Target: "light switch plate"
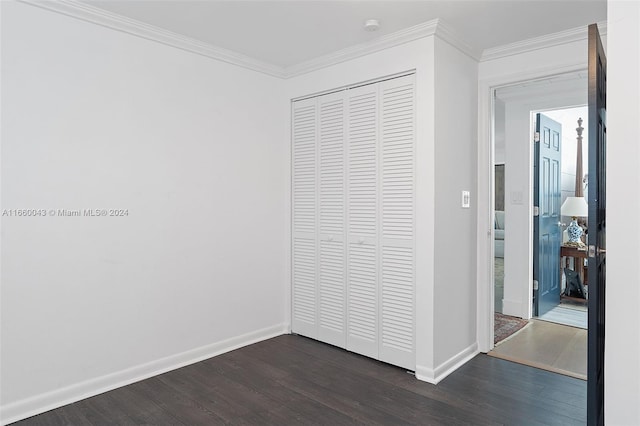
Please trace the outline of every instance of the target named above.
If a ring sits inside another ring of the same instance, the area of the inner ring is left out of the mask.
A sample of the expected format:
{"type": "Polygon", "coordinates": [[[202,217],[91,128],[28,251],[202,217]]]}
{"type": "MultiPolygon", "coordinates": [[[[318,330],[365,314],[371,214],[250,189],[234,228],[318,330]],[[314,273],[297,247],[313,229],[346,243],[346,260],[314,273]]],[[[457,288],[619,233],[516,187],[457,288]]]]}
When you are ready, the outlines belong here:
{"type": "Polygon", "coordinates": [[[461,204],[462,208],[469,208],[470,206],[470,191],[464,191],[463,189],[461,196],[461,204]]]}
{"type": "Polygon", "coordinates": [[[523,203],[523,191],[512,191],[510,195],[511,195],[511,204],[516,205],[522,205],[523,203]]]}

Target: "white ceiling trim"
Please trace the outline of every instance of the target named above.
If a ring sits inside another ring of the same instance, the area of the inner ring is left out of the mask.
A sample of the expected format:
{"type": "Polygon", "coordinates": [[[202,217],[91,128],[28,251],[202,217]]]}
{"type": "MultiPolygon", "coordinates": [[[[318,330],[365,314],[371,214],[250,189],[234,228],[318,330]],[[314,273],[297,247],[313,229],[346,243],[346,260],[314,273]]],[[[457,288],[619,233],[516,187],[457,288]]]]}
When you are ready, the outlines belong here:
{"type": "Polygon", "coordinates": [[[449,26],[440,19],[435,19],[389,34],[385,35],[370,41],[353,46],[307,61],[285,68],[286,78],[290,78],[361,57],[379,51],[429,36],[436,35],[477,61],[481,56],[481,52],[474,49],[468,44],[449,26]]]}
{"type": "MultiPolygon", "coordinates": [[[[581,27],[492,48],[486,49],[481,53],[474,49],[459,36],[452,28],[445,24],[439,18],[411,27],[307,61],[284,68],[231,50],[225,49],[149,24],[104,10],[77,0],[18,0],[24,3],[149,40],[276,77],[287,79],[350,60],[429,36],[436,35],[475,60],[486,61],[586,39],[587,35],[587,27],[581,27]]],[[[601,35],[605,35],[607,26],[606,21],[598,23],[601,35]]]]}
{"type": "Polygon", "coordinates": [[[437,28],[436,35],[443,40],[447,42],[474,60],[479,61],[482,55],[482,51],[473,48],[466,42],[463,39],[454,29],[445,23],[441,20],[440,20],[437,28]]]}
{"type": "Polygon", "coordinates": [[[439,27],[439,20],[436,19],[389,34],[385,35],[367,42],[356,45],[325,55],[285,68],[286,78],[290,78],[311,72],[360,57],[422,38],[434,35],[439,27]]]}
{"type": "Polygon", "coordinates": [[[148,24],[107,11],[76,0],[60,0],[56,1],[36,0],[19,0],[22,2],[68,16],[153,41],[207,57],[280,78],[285,78],[285,70],[281,67],[266,62],[260,61],[245,55],[225,49],[148,24]]]}
{"type": "MultiPolygon", "coordinates": [[[[588,27],[584,26],[525,40],[484,50],[479,61],[487,61],[519,54],[550,47],[587,39],[588,35],[588,27]]],[[[606,35],[607,27],[606,21],[597,23],[600,35],[606,35]]]]}
{"type": "Polygon", "coordinates": [[[75,0],[18,0],[24,3],[132,35],[225,62],[273,76],[286,79],[347,61],[435,34],[437,30],[439,36],[476,60],[480,57],[450,29],[437,19],[382,36],[373,40],[344,49],[285,68],[249,57],[245,55],[166,30],[162,28],[101,9],[86,3],[75,0]]]}
{"type": "Polygon", "coordinates": [[[475,50],[468,44],[449,26],[440,19],[434,19],[372,40],[368,42],[349,47],[326,55],[285,68],[286,78],[294,77],[347,61],[422,38],[435,35],[457,48],[465,54],[478,61],[481,56],[481,52],[475,50]]]}

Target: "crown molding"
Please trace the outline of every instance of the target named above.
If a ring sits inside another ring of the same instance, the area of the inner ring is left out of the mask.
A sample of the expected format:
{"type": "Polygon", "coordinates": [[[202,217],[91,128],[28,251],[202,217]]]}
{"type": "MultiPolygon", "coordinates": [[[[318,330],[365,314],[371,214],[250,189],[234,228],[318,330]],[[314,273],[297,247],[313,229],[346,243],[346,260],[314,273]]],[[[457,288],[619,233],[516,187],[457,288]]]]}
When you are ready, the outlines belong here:
{"type": "MultiPolygon", "coordinates": [[[[287,67],[282,67],[252,58],[234,51],[222,48],[167,30],[110,12],[77,0],[17,0],[23,3],[44,9],[176,48],[279,78],[286,79],[311,72],[422,38],[434,35],[455,47],[468,56],[478,61],[486,61],[586,39],[587,35],[587,26],[581,27],[513,43],[484,50],[482,53],[463,40],[458,33],[440,19],[435,19],[353,46],[297,64],[287,67]]],[[[603,21],[598,23],[601,35],[606,35],[607,23],[603,21]]]]}
{"type": "Polygon", "coordinates": [[[112,29],[183,50],[259,72],[276,77],[285,78],[286,74],[284,68],[229,50],[217,47],[207,43],[107,11],[76,0],[60,0],[56,1],[38,0],[18,0],[23,3],[31,5],[88,22],[112,29]]]}
{"type": "Polygon", "coordinates": [[[318,70],[327,67],[344,62],[392,47],[407,43],[425,37],[430,36],[435,34],[439,24],[439,20],[435,19],[389,34],[385,35],[367,42],[356,45],[285,68],[285,78],[290,78],[318,70]]]}
{"type": "MultiPolygon", "coordinates": [[[[577,41],[586,40],[588,36],[588,29],[586,25],[581,27],[575,28],[555,33],[529,39],[487,49],[484,50],[479,61],[487,61],[501,58],[555,46],[569,43],[577,41]]],[[[597,23],[601,35],[606,35],[607,29],[607,24],[605,20],[597,23]]]]}
{"type": "Polygon", "coordinates": [[[295,77],[343,62],[351,60],[422,38],[435,35],[478,62],[482,53],[478,50],[474,49],[468,44],[449,26],[440,19],[435,19],[389,34],[385,35],[367,42],[353,46],[307,61],[285,68],[285,78],[295,77]]]}
{"type": "Polygon", "coordinates": [[[479,61],[482,55],[482,50],[474,48],[469,44],[450,26],[441,20],[439,20],[435,35],[448,43],[476,61],[479,61]]]}

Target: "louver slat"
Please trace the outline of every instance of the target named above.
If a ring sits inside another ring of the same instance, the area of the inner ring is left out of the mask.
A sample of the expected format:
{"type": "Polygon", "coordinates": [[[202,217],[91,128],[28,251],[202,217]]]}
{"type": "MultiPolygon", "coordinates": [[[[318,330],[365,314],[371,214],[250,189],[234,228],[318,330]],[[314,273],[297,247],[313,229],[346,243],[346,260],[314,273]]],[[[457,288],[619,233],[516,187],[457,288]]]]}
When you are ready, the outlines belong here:
{"type": "Polygon", "coordinates": [[[414,325],[415,310],[414,267],[414,127],[414,115],[415,105],[413,75],[380,83],[381,107],[380,117],[381,193],[382,227],[380,306],[380,359],[390,363],[412,369],[415,368],[414,325]]]}
{"type": "Polygon", "coordinates": [[[345,230],[345,120],[345,104],[343,92],[318,97],[319,130],[319,220],[320,242],[319,293],[318,297],[319,307],[319,320],[318,339],[340,347],[346,347],[346,287],[345,230]]]}
{"type": "MultiPolygon", "coordinates": [[[[365,348],[377,345],[377,312],[376,267],[375,246],[354,243],[349,246],[349,273],[348,280],[349,284],[348,339],[348,347],[355,352],[368,352],[366,349],[359,349],[360,345],[365,348]]],[[[369,356],[374,356],[369,353],[363,353],[369,356]]]]}
{"type": "MultiPolygon", "coordinates": [[[[414,107],[413,82],[405,80],[412,76],[396,80],[404,80],[401,86],[381,89],[381,140],[382,174],[382,233],[384,238],[413,239],[413,188],[414,180],[413,153],[414,127],[413,123],[414,107]]],[[[400,83],[395,80],[390,80],[395,84],[400,83]]]]}
{"type": "Polygon", "coordinates": [[[316,208],[316,108],[314,104],[300,105],[294,104],[293,120],[293,212],[294,232],[315,233],[316,208]]]}
{"type": "Polygon", "coordinates": [[[378,349],[378,264],[377,260],[378,208],[378,143],[379,131],[378,84],[347,91],[348,103],[348,126],[347,130],[348,172],[348,280],[347,349],[377,359],[379,354],[378,349]]]}
{"type": "Polygon", "coordinates": [[[316,180],[317,164],[316,160],[317,132],[316,99],[310,99],[293,103],[292,118],[292,148],[293,152],[292,183],[292,205],[293,233],[292,256],[292,287],[293,292],[292,327],[293,331],[311,337],[317,337],[317,293],[316,289],[317,273],[317,250],[316,246],[317,208],[316,204],[317,184],[316,180]]]}
{"type": "Polygon", "coordinates": [[[371,86],[349,91],[348,134],[348,144],[349,166],[348,176],[349,192],[349,235],[355,234],[364,236],[375,237],[377,230],[377,174],[378,100],[376,84],[371,86]]]}

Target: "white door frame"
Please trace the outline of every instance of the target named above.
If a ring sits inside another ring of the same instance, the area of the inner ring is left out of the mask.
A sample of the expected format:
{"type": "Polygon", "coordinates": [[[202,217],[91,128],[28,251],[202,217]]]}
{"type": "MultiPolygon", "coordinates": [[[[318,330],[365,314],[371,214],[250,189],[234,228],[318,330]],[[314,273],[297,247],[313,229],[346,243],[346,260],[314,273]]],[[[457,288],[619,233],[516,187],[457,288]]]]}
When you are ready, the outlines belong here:
{"type": "Polygon", "coordinates": [[[479,80],[478,149],[478,169],[477,190],[478,195],[477,224],[477,296],[477,338],[479,351],[486,353],[494,348],[494,279],[493,274],[494,242],[494,193],[493,189],[495,164],[494,141],[494,93],[497,88],[550,77],[556,75],[585,70],[587,66],[586,53],[584,60],[569,65],[555,66],[520,72],[479,80]]]}

